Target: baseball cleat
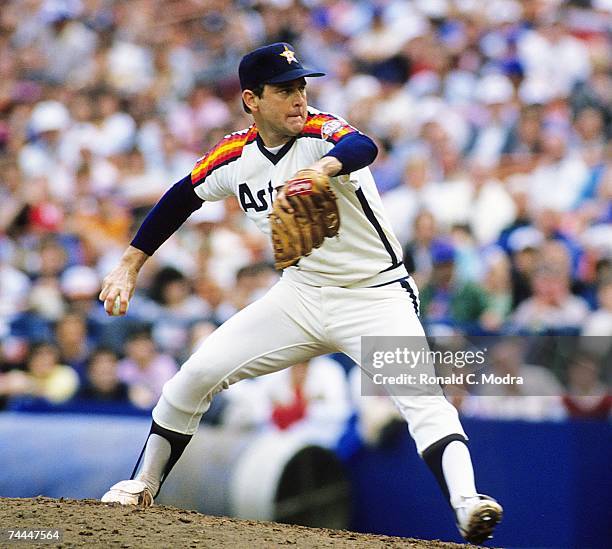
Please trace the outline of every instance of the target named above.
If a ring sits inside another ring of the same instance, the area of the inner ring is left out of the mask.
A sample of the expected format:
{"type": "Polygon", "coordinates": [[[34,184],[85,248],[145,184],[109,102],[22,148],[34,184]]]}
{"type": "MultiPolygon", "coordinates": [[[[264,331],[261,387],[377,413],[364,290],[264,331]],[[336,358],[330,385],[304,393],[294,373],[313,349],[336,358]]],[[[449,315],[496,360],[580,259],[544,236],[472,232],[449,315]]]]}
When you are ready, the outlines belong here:
{"type": "Polygon", "coordinates": [[[144,482],[137,480],[126,480],[118,482],[114,485],[102,496],[101,501],[105,503],[119,503],[122,505],[136,505],[145,508],[153,505],[153,497],[148,487],[144,482]]]}
{"type": "Polygon", "coordinates": [[[481,544],[487,540],[492,538],[493,531],[502,518],[503,512],[502,506],[495,500],[491,497],[479,494],[476,497],[467,499],[465,505],[461,506],[456,509],[457,521],[457,525],[460,532],[464,539],[470,543],[481,544]]]}

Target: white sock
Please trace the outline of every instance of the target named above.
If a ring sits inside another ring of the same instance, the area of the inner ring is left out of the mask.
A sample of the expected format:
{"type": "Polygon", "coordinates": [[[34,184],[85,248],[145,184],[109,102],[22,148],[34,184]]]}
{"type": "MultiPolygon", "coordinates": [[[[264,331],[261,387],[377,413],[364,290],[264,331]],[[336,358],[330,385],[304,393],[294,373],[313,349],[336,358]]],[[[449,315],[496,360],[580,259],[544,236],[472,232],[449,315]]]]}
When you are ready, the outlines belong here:
{"type": "Polygon", "coordinates": [[[465,443],[458,441],[452,441],[445,447],[442,457],[442,470],[449,492],[451,505],[455,509],[465,504],[466,499],[470,499],[476,497],[476,493],[473,468],[468,448],[465,443]]]}
{"type": "Polygon", "coordinates": [[[147,441],[142,463],[135,478],[144,482],[148,487],[154,497],[159,489],[163,471],[171,455],[171,446],[168,440],[156,434],[151,434],[147,441]]]}

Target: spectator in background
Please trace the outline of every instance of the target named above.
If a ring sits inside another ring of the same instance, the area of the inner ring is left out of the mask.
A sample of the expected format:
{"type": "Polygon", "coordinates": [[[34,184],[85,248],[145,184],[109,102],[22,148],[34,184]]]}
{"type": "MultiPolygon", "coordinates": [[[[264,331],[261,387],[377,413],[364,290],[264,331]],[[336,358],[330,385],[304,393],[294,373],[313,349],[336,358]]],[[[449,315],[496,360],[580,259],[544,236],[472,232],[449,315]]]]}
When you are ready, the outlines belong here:
{"type": "Polygon", "coordinates": [[[273,268],[267,263],[257,263],[237,270],[235,285],[233,289],[227,293],[225,302],[219,307],[218,312],[221,321],[225,321],[234,314],[259,298],[273,285],[277,278],[277,275],[273,268]]]}
{"type": "Polygon", "coordinates": [[[510,262],[506,256],[500,251],[495,251],[485,258],[486,268],[483,281],[482,286],[486,293],[487,305],[486,309],[482,314],[480,318],[480,325],[484,331],[494,333],[498,333],[505,324],[512,310],[512,292],[510,262]]]}
{"type": "Polygon", "coordinates": [[[272,374],[266,379],[268,396],[272,403],[271,422],[281,430],[293,428],[299,423],[308,424],[316,430],[335,430],[335,436],[330,436],[330,442],[333,442],[343,427],[350,411],[348,404],[348,388],[344,371],[338,363],[327,357],[323,357],[304,363],[299,363],[288,369],[272,374]]]}
{"type": "Polygon", "coordinates": [[[560,211],[547,207],[533,210],[532,215],[534,219],[534,226],[543,236],[546,242],[542,248],[543,253],[559,257],[564,256],[568,256],[562,260],[568,262],[568,276],[577,278],[579,265],[583,251],[581,247],[563,226],[564,215],[560,211]]]}
{"type": "Polygon", "coordinates": [[[514,310],[521,303],[532,295],[531,281],[536,268],[538,264],[539,248],[543,242],[543,235],[538,231],[532,227],[526,226],[518,229],[511,234],[507,242],[507,246],[510,250],[510,257],[512,265],[512,309],[514,310]]]}
{"type": "Polygon", "coordinates": [[[323,356],[262,377],[236,386],[225,392],[227,401],[222,420],[225,425],[244,428],[267,426],[283,431],[306,433],[310,439],[326,445],[333,445],[343,430],[350,414],[349,396],[346,375],[341,365],[331,358],[323,356]]]}
{"type": "Polygon", "coordinates": [[[468,173],[458,147],[447,138],[439,152],[439,159],[441,171],[440,178],[427,186],[424,195],[424,206],[433,213],[439,226],[444,231],[448,231],[453,225],[464,225],[468,223],[472,214],[471,209],[472,187],[468,173]]]}
{"type": "Polygon", "coordinates": [[[603,362],[612,358],[612,277],[608,275],[601,280],[597,289],[597,308],[587,316],[583,324],[581,332],[581,347],[593,357],[598,359],[603,362]]]}
{"type": "Polygon", "coordinates": [[[408,126],[407,122],[413,119],[415,105],[414,100],[405,88],[405,69],[394,58],[372,66],[371,72],[379,79],[380,89],[372,104],[372,115],[369,122],[369,129],[382,139],[397,140],[407,137],[408,132],[408,126]]]}
{"type": "Polygon", "coordinates": [[[180,271],[173,267],[165,266],[155,273],[149,293],[152,300],[163,309],[162,314],[173,314],[188,321],[200,317],[206,316],[208,312],[207,304],[200,298],[191,293],[191,287],[189,279],[180,271]]]}
{"type": "Polygon", "coordinates": [[[517,45],[518,58],[525,70],[525,82],[541,82],[547,85],[550,93],[562,96],[569,93],[577,84],[585,81],[589,77],[590,67],[587,48],[583,42],[568,33],[562,15],[557,6],[551,4],[549,9],[543,10],[532,28],[526,30],[518,36],[517,45]]]}
{"type": "MultiPolygon", "coordinates": [[[[8,158],[4,155],[0,153],[0,232],[14,237],[18,235],[21,223],[23,224],[23,215],[26,203],[27,195],[22,186],[22,178],[16,161],[12,158],[8,158]]],[[[2,127],[0,125],[0,135],[2,131],[2,127]]]]}
{"type": "MultiPolygon", "coordinates": [[[[68,253],[57,235],[49,234],[43,236],[37,243],[33,243],[33,248],[20,251],[24,256],[24,263],[28,265],[32,281],[26,309],[12,319],[10,329],[13,335],[26,338],[32,341],[50,340],[53,336],[53,324],[62,317],[66,309],[66,302],[62,286],[63,274],[71,267],[66,268],[68,263],[68,253]]],[[[78,270],[88,268],[79,266],[72,268],[78,270]]]]}
{"type": "Polygon", "coordinates": [[[79,385],[78,375],[71,367],[59,364],[59,352],[57,347],[50,343],[38,343],[31,346],[27,360],[25,371],[12,370],[4,374],[0,374],[0,394],[9,397],[13,400],[23,397],[30,397],[39,398],[53,404],[57,404],[68,401],[77,392],[79,385]]]}
{"type": "Polygon", "coordinates": [[[464,398],[461,404],[461,411],[468,416],[503,419],[519,419],[535,421],[564,418],[564,413],[562,403],[563,387],[554,375],[544,367],[524,363],[525,349],[523,340],[516,338],[501,338],[490,351],[489,360],[490,372],[502,378],[506,376],[521,378],[522,383],[482,384],[478,387],[478,394],[464,398]]]}
{"type": "Polygon", "coordinates": [[[594,107],[583,107],[574,114],[574,126],[575,130],[570,143],[570,147],[578,151],[582,151],[586,159],[591,159],[596,162],[601,159],[606,147],[606,139],[604,113],[600,110],[594,107]]]}
{"type": "Polygon", "coordinates": [[[430,281],[420,292],[421,313],[427,325],[443,324],[449,326],[455,326],[460,329],[469,329],[474,327],[487,307],[486,295],[480,287],[471,282],[459,283],[456,278],[455,271],[455,248],[447,241],[439,240],[432,245],[432,257],[433,269],[430,281]]]}
{"type": "Polygon", "coordinates": [[[437,232],[436,222],[434,216],[428,210],[422,210],[416,216],[414,221],[413,238],[404,249],[404,263],[408,271],[415,280],[419,288],[423,287],[429,279],[432,269],[432,248],[437,232]]]}
{"type": "Polygon", "coordinates": [[[362,370],[355,365],[349,372],[348,379],[351,401],[356,414],[356,433],[360,442],[372,447],[383,448],[392,445],[402,433],[406,433],[406,426],[397,408],[387,393],[378,386],[371,384],[370,390],[380,389],[380,394],[364,396],[362,389],[362,370]]]}
{"type": "Polygon", "coordinates": [[[57,297],[54,280],[50,279],[42,279],[49,283],[45,288],[39,284],[35,285],[29,297],[27,309],[13,316],[8,324],[8,333],[12,336],[25,339],[29,341],[46,340],[50,340],[53,336],[53,322],[63,314],[63,303],[60,298],[57,302],[54,298],[57,297]],[[49,297],[50,299],[44,300],[49,297]]]}
{"type": "Polygon", "coordinates": [[[78,2],[44,2],[39,15],[47,25],[44,29],[36,38],[39,47],[45,56],[45,74],[51,81],[60,82],[77,77],[83,60],[92,54],[97,42],[97,34],[78,18],[82,15],[82,5],[78,2]]]}
{"type": "Polygon", "coordinates": [[[566,130],[552,127],[543,131],[542,144],[543,149],[541,158],[530,177],[531,181],[529,196],[532,206],[537,209],[550,208],[556,211],[566,212],[571,210],[577,202],[585,184],[587,183],[589,175],[589,169],[582,157],[568,147],[569,137],[566,130]]]}
{"type": "Polygon", "coordinates": [[[612,395],[609,388],[604,385],[601,380],[601,369],[599,363],[600,358],[581,353],[569,366],[567,374],[568,380],[568,389],[563,398],[563,403],[569,416],[573,418],[602,419],[610,419],[612,412],[612,395]]]}
{"type": "Polygon", "coordinates": [[[387,217],[401,245],[405,246],[413,237],[412,231],[416,217],[423,204],[422,193],[429,180],[427,157],[415,155],[408,160],[401,185],[384,194],[382,199],[387,217]]]}
{"type": "Polygon", "coordinates": [[[91,340],[88,337],[86,320],[81,313],[75,312],[69,312],[59,319],[55,326],[54,334],[57,347],[59,352],[60,362],[69,366],[75,370],[82,381],[85,377],[87,364],[92,348],[91,340]]]}
{"type": "Polygon", "coordinates": [[[123,167],[122,171],[123,175],[119,191],[121,199],[129,206],[136,217],[143,217],[165,191],[166,185],[165,175],[163,171],[159,169],[154,169],[147,166],[142,152],[138,148],[134,148],[127,152],[122,153],[123,167]]]}
{"type": "Polygon", "coordinates": [[[482,253],[471,229],[470,225],[463,225],[459,224],[452,227],[450,231],[450,241],[455,251],[454,255],[455,261],[455,275],[457,283],[472,282],[477,282],[483,277],[483,262],[482,253]]]}
{"type": "MultiPolygon", "coordinates": [[[[397,158],[391,154],[393,151],[392,142],[388,139],[375,139],[376,144],[379,152],[371,167],[372,173],[376,182],[378,190],[384,198],[384,193],[392,190],[400,186],[402,182],[402,171],[397,158]]],[[[362,126],[366,127],[367,123],[362,126]]]]}
{"type": "Polygon", "coordinates": [[[149,330],[140,330],[131,334],[126,343],[126,355],[118,364],[117,369],[119,379],[129,386],[129,399],[138,408],[149,409],[156,403],[160,396],[163,385],[175,374],[178,369],[176,362],[171,356],[158,352],[149,330]]]}
{"type": "MultiPolygon", "coordinates": [[[[399,53],[402,47],[411,37],[416,35],[418,31],[415,28],[419,26],[416,22],[413,28],[409,29],[402,29],[406,32],[396,32],[399,30],[393,26],[394,21],[385,19],[385,11],[382,7],[378,7],[373,10],[370,26],[365,32],[356,33],[349,45],[350,50],[358,60],[367,63],[373,63],[383,61],[393,57],[399,53]]],[[[426,32],[425,22],[419,18],[420,30],[426,32]]]]}
{"type": "Polygon", "coordinates": [[[59,233],[63,231],[64,223],[66,219],[63,202],[67,199],[64,197],[57,197],[52,194],[53,182],[48,174],[32,177],[27,202],[26,213],[28,222],[30,227],[34,233],[42,234],[49,233],[59,233]]]}
{"type": "Polygon", "coordinates": [[[73,265],[65,270],[60,278],[60,287],[64,301],[64,309],[80,316],[85,324],[86,330],[86,336],[88,340],[96,342],[102,335],[102,325],[107,323],[107,318],[96,298],[100,290],[100,278],[93,268],[82,265],[73,265]]]}
{"type": "Polygon", "coordinates": [[[208,320],[195,322],[192,326],[191,325],[188,351],[192,355],[200,344],[219,326],[213,322],[208,320]]]}
{"type": "Polygon", "coordinates": [[[265,261],[270,252],[268,239],[261,233],[257,235],[253,232],[255,225],[249,221],[245,221],[241,207],[236,198],[232,197],[223,201],[223,215],[217,225],[213,226],[209,234],[206,265],[208,275],[212,277],[222,288],[229,289],[235,284],[237,272],[242,268],[265,261]]]}
{"type": "Polygon", "coordinates": [[[27,275],[20,270],[14,267],[11,263],[12,256],[17,252],[11,246],[9,241],[0,236],[0,334],[5,334],[8,330],[8,324],[15,316],[26,309],[31,285],[27,275]]]}
{"type": "Polygon", "coordinates": [[[572,295],[569,286],[569,274],[555,266],[550,266],[543,264],[536,268],[531,281],[533,296],[522,302],[511,317],[512,324],[519,329],[525,330],[534,333],[569,329],[578,330],[588,315],[588,306],[582,298],[572,295]]]}
{"type": "Polygon", "coordinates": [[[7,373],[13,371],[24,372],[30,345],[26,339],[12,336],[6,336],[0,339],[0,410],[5,408],[10,397],[8,389],[9,378],[3,377],[7,373]]]}
{"type": "Polygon", "coordinates": [[[528,196],[529,182],[527,177],[523,175],[516,175],[508,178],[506,185],[514,206],[515,217],[511,223],[502,228],[497,243],[502,248],[510,255],[513,251],[509,244],[509,240],[513,233],[517,230],[530,225],[531,221],[528,196]]]}
{"type": "Polygon", "coordinates": [[[498,164],[502,150],[509,137],[515,116],[513,107],[511,103],[514,95],[514,88],[509,78],[502,74],[489,74],[482,77],[476,85],[476,97],[484,107],[480,115],[481,121],[474,129],[474,134],[472,142],[469,146],[467,151],[471,158],[477,165],[484,166],[489,168],[498,164]]]}
{"type": "Polygon", "coordinates": [[[210,308],[204,300],[192,292],[192,286],[190,280],[180,271],[172,267],[167,266],[160,269],[155,275],[149,293],[150,297],[157,306],[155,317],[155,324],[152,331],[153,339],[160,349],[178,358],[183,357],[187,350],[189,342],[189,327],[196,321],[207,319],[210,314],[210,308]]]}
{"type": "Polygon", "coordinates": [[[67,267],[69,262],[68,252],[56,234],[44,234],[32,243],[28,242],[28,246],[24,251],[26,255],[25,261],[27,272],[32,280],[35,281],[42,277],[58,278],[67,267]]]}
{"type": "MultiPolygon", "coordinates": [[[[161,149],[152,161],[153,163],[158,162],[165,173],[165,179],[168,181],[178,181],[190,170],[197,160],[197,155],[187,149],[181,147],[179,141],[170,131],[166,131],[161,138],[161,149]]],[[[216,99],[226,107],[220,99],[216,99]]]]}
{"type": "Polygon", "coordinates": [[[517,213],[514,201],[504,185],[494,177],[490,166],[473,162],[470,167],[469,172],[472,187],[469,225],[479,245],[488,245],[497,241],[503,229],[510,225],[515,221],[517,213]]]}
{"type": "Polygon", "coordinates": [[[219,308],[224,304],[225,296],[224,290],[211,278],[205,275],[198,275],[194,283],[194,292],[208,305],[210,312],[210,317],[214,322],[218,322],[219,316],[219,308]]]}
{"type": "Polygon", "coordinates": [[[125,101],[121,101],[121,97],[109,89],[100,89],[96,100],[96,104],[98,116],[95,131],[95,149],[101,156],[108,157],[131,151],[135,143],[136,133],[136,125],[134,120],[128,112],[128,105],[125,101]]]}
{"type": "Polygon", "coordinates": [[[574,112],[577,112],[586,107],[591,107],[596,109],[603,114],[604,118],[606,132],[609,138],[611,128],[612,116],[609,107],[610,91],[609,56],[609,49],[607,46],[607,42],[604,38],[604,47],[601,54],[592,56],[592,73],[589,79],[578,83],[575,88],[570,98],[574,112]]]}
{"type": "MultiPolygon", "coordinates": [[[[231,114],[226,103],[214,94],[210,86],[198,85],[191,92],[184,103],[175,104],[169,114],[169,127],[174,135],[187,145],[192,145],[195,150],[202,147],[201,140],[203,135],[215,128],[226,126],[231,123],[231,114]]],[[[193,162],[178,175],[177,179],[182,178],[184,173],[190,170],[193,165],[193,162]]]]}
{"type": "Polygon", "coordinates": [[[115,195],[110,192],[101,192],[96,195],[90,192],[88,202],[75,211],[68,221],[66,228],[78,236],[91,251],[92,255],[101,256],[114,248],[120,248],[127,242],[131,221],[130,214],[124,203],[115,195]]]}
{"type": "Polygon", "coordinates": [[[597,302],[598,306],[596,310],[590,313],[584,322],[582,329],[582,336],[602,336],[605,338],[612,338],[612,278],[608,278],[601,281],[597,291],[597,302]]]}
{"type": "Polygon", "coordinates": [[[22,148],[19,153],[19,166],[23,175],[31,180],[35,178],[43,178],[53,173],[53,185],[48,188],[51,197],[61,199],[68,199],[72,190],[74,181],[72,175],[75,160],[66,146],[65,139],[65,133],[71,123],[70,114],[63,104],[54,100],[38,102],[32,111],[29,123],[29,127],[32,137],[29,143],[22,148]]]}
{"type": "Polygon", "coordinates": [[[505,176],[527,169],[533,168],[542,149],[541,144],[542,110],[540,105],[526,105],[523,108],[517,120],[507,136],[506,141],[501,151],[502,155],[500,161],[500,175],[505,176]]]}
{"type": "Polygon", "coordinates": [[[88,401],[100,402],[129,403],[128,386],[118,378],[118,358],[115,352],[109,348],[99,347],[91,353],[88,363],[84,382],[76,398],[88,401]]]}

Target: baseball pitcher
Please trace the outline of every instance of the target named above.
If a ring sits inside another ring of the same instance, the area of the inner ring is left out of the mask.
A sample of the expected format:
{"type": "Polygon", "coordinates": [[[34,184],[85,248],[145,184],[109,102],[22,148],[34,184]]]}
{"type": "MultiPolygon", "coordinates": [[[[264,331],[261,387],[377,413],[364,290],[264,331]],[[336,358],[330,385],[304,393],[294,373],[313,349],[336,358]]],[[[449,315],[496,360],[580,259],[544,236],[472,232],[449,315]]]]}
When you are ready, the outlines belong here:
{"type": "MultiPolygon", "coordinates": [[[[273,372],[322,354],[343,352],[360,364],[361,336],[421,336],[418,290],[402,263],[401,248],[388,223],[369,167],[378,152],[372,140],[337,116],[315,110],[307,105],[306,78],[325,76],[302,66],[291,44],[275,43],[252,51],[242,59],[239,69],[243,106],[255,122],[248,128],[225,137],[198,161],[190,174],[170,188],[150,212],[117,266],[105,279],[100,297],[108,314],[125,314],[142,265],[203,203],[236,196],[243,210],[272,241],[277,269],[283,269],[281,280],[263,297],[236,314],[209,336],[164,387],[162,396],[153,411],[152,428],[131,480],[119,481],[103,496],[102,501],[150,506],[163,482],[183,452],[215,394],[240,380],[273,372]]],[[[495,500],[477,493],[466,438],[456,411],[440,392],[418,397],[390,395],[407,422],[418,451],[433,472],[456,515],[458,528],[466,540],[479,543],[489,538],[502,516],[502,508],[495,500]]]]}

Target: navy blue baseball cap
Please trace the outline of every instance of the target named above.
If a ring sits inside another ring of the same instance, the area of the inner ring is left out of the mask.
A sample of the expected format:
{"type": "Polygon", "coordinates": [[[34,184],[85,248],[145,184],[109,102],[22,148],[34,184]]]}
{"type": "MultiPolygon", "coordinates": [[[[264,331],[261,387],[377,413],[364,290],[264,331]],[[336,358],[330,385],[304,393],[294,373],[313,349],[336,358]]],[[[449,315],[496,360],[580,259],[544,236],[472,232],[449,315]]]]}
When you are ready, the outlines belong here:
{"type": "Polygon", "coordinates": [[[261,47],[250,52],[243,57],[239,66],[239,77],[242,90],[248,89],[252,90],[262,84],[278,84],[304,77],[316,77],[325,76],[325,73],[304,68],[296,57],[294,48],[288,43],[280,42],[261,47]]]}

